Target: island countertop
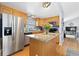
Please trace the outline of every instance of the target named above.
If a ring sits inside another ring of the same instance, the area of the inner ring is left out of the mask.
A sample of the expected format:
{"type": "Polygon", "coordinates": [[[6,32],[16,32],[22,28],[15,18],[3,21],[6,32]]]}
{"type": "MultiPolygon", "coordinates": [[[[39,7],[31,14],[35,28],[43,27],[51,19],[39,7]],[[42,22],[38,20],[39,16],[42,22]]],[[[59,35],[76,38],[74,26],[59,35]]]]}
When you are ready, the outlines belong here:
{"type": "Polygon", "coordinates": [[[53,39],[59,35],[58,33],[52,33],[44,34],[46,33],[41,33],[39,34],[35,34],[25,35],[28,37],[32,39],[34,39],[39,40],[43,42],[47,42],[51,40],[52,39],[53,39]]]}

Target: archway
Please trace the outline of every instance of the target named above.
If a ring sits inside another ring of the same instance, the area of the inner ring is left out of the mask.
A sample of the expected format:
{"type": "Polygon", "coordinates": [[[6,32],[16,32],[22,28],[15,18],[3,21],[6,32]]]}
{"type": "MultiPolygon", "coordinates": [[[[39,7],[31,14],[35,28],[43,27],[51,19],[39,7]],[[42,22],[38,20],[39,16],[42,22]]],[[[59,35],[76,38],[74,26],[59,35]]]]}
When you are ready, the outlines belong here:
{"type": "Polygon", "coordinates": [[[58,2],[54,2],[54,4],[57,8],[59,12],[60,23],[59,21],[60,24],[59,29],[59,45],[62,45],[64,41],[64,12],[62,7],[60,3],[58,2]]]}
{"type": "MultiPolygon", "coordinates": [[[[55,7],[57,9],[58,12],[58,15],[60,20],[59,22],[60,24],[59,25],[61,26],[59,27],[59,45],[62,45],[64,41],[64,29],[63,26],[64,26],[63,18],[64,19],[64,12],[63,11],[62,5],[59,2],[51,2],[55,7]]],[[[37,14],[36,12],[39,12],[38,9],[40,9],[42,7],[38,5],[38,3],[36,4],[35,5],[33,4],[32,6],[30,6],[31,5],[31,3],[29,3],[27,4],[27,11],[28,11],[28,14],[31,13],[32,15],[35,15],[36,17],[41,17],[37,15],[40,15],[40,13],[37,14]],[[29,5],[31,9],[29,9],[29,5]],[[38,8],[37,6],[39,6],[38,8]],[[34,6],[33,5],[34,5],[34,6]],[[37,5],[37,6],[36,5],[37,5]],[[33,7],[32,7],[33,6],[33,7]],[[40,7],[40,8],[39,8],[40,7]],[[29,11],[30,10],[30,11],[29,11]],[[37,11],[36,11],[37,10],[37,11]],[[35,11],[35,12],[34,12],[35,11]]],[[[44,8],[40,10],[44,10],[44,11],[41,12],[45,12],[45,10],[47,10],[47,8],[44,8]]],[[[43,16],[43,14],[45,15],[46,13],[41,13],[41,16],[43,16]]],[[[48,14],[47,16],[49,16],[48,14]]],[[[50,7],[50,6],[49,6],[50,7]]],[[[53,7],[54,8],[54,7],[53,7]]],[[[52,10],[51,10],[52,11],[52,10]]]]}

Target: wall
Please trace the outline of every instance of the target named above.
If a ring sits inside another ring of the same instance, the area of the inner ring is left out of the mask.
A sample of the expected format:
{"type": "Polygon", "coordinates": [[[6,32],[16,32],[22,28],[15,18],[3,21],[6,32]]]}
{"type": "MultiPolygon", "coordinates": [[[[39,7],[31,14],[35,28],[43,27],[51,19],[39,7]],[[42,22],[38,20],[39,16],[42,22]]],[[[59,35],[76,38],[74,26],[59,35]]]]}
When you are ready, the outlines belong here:
{"type": "Polygon", "coordinates": [[[69,26],[71,26],[68,24],[73,23],[73,26],[77,26],[78,28],[77,29],[79,33],[79,17],[76,18],[71,19],[68,21],[64,22],[64,27],[69,26]]]}
{"type": "Polygon", "coordinates": [[[53,16],[55,17],[43,18],[35,18],[36,22],[38,22],[38,26],[43,26],[47,23],[49,22],[56,21],[59,25],[59,16],[53,16]]]}

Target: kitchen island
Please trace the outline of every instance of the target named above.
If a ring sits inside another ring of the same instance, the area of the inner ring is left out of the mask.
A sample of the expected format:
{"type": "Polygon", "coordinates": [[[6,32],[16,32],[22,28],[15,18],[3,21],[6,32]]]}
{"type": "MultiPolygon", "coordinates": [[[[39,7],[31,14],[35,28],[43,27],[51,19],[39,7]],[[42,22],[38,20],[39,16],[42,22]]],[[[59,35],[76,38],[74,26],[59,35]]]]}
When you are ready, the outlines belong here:
{"type": "Polygon", "coordinates": [[[58,54],[56,51],[56,44],[57,46],[56,42],[57,43],[59,39],[59,34],[57,33],[52,33],[44,34],[46,33],[41,33],[39,34],[35,34],[27,35],[30,39],[30,46],[29,51],[30,49],[29,55],[32,56],[37,56],[35,55],[42,56],[57,56],[58,54]]]}

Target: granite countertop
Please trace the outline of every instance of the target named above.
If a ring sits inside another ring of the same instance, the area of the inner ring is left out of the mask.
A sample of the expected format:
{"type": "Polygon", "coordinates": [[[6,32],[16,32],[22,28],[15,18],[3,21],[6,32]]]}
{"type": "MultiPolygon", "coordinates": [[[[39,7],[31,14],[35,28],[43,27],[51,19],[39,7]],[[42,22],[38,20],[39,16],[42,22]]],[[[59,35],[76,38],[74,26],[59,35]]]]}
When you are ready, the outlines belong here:
{"type": "Polygon", "coordinates": [[[24,35],[27,35],[37,33],[43,33],[43,31],[33,31],[31,32],[24,32],[24,35]]]}
{"type": "Polygon", "coordinates": [[[58,37],[58,33],[49,33],[47,34],[43,33],[39,33],[41,34],[37,34],[25,35],[28,37],[34,39],[39,40],[43,42],[47,42],[52,39],[54,39],[57,35],[58,37]]]}

